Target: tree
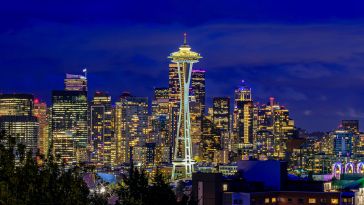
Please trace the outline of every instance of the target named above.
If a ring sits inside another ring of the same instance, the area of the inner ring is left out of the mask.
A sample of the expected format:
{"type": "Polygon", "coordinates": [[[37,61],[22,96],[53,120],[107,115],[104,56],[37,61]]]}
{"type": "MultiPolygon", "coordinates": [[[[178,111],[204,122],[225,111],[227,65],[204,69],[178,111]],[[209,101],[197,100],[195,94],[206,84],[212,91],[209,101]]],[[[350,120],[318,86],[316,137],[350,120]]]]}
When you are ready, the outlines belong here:
{"type": "Polygon", "coordinates": [[[144,171],[138,172],[140,171],[132,166],[131,167],[129,171],[129,175],[123,175],[123,179],[119,185],[119,189],[117,192],[118,195],[120,200],[120,204],[125,205],[144,205],[147,200],[146,195],[147,197],[148,189],[148,179],[146,176],[144,171]]]}
{"type": "Polygon", "coordinates": [[[158,167],[154,176],[153,182],[149,189],[149,191],[148,204],[153,205],[170,205],[177,204],[176,199],[176,197],[169,184],[167,183],[166,182],[165,178],[158,167]]]}
{"type": "Polygon", "coordinates": [[[46,204],[85,205],[90,203],[89,197],[89,191],[81,176],[81,173],[78,167],[66,170],[64,166],[60,166],[56,163],[51,155],[47,158],[38,154],[34,157],[33,153],[30,151],[26,153],[26,146],[21,144],[16,144],[15,138],[7,135],[3,132],[0,132],[0,204],[12,205],[33,204],[46,204]],[[44,163],[40,164],[37,163],[38,158],[44,160],[44,163]]]}
{"type": "Polygon", "coordinates": [[[165,178],[158,168],[151,183],[152,184],[148,185],[148,179],[143,169],[140,171],[132,166],[129,171],[129,175],[124,175],[123,179],[119,185],[117,192],[119,197],[119,203],[122,205],[172,205],[177,204],[176,197],[170,185],[166,182],[165,178]]]}

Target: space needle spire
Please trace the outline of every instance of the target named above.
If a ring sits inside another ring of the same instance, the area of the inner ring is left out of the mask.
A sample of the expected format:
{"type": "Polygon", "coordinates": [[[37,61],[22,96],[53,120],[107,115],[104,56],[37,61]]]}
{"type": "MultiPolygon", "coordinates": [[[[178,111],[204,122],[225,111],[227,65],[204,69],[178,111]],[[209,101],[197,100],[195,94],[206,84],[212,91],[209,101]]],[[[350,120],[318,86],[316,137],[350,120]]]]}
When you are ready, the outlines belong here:
{"type": "Polygon", "coordinates": [[[178,118],[177,131],[174,146],[173,160],[172,181],[180,179],[191,179],[194,168],[193,166],[195,162],[192,158],[193,156],[192,152],[191,133],[190,111],[189,108],[189,89],[191,81],[191,75],[193,64],[199,62],[199,59],[202,58],[199,53],[191,51],[191,47],[187,43],[187,35],[188,34],[184,33],[184,38],[183,45],[180,46],[178,51],[171,53],[168,57],[172,62],[177,64],[179,82],[180,90],[180,98],[178,118]]]}

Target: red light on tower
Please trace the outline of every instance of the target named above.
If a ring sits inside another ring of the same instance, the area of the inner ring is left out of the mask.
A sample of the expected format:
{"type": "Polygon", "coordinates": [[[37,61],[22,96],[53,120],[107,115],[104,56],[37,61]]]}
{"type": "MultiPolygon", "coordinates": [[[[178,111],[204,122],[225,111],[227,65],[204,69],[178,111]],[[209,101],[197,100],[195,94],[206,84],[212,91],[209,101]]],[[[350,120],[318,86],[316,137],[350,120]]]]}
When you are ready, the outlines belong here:
{"type": "Polygon", "coordinates": [[[35,104],[38,104],[39,103],[39,99],[37,97],[34,101],[35,104]]]}

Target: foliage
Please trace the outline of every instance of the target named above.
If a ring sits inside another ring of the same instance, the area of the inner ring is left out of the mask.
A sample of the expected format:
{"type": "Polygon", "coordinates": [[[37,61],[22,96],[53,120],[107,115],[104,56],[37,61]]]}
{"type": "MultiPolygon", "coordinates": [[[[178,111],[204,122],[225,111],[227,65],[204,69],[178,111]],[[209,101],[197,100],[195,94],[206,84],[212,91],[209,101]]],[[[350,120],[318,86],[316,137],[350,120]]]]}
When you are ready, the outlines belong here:
{"type": "Polygon", "coordinates": [[[26,153],[26,147],[21,144],[16,145],[15,138],[8,136],[3,132],[1,132],[0,137],[0,151],[0,204],[12,205],[33,204],[53,204],[76,205],[89,204],[89,198],[88,200],[89,191],[86,185],[82,179],[80,171],[78,167],[66,170],[64,166],[59,166],[55,161],[52,156],[46,159],[42,156],[38,154],[35,157],[30,151],[26,153]],[[38,164],[39,160],[43,162],[38,164]]]}
{"type": "Polygon", "coordinates": [[[152,184],[148,185],[148,179],[144,171],[140,171],[136,168],[132,167],[129,171],[128,176],[124,175],[123,179],[119,185],[117,192],[120,198],[119,203],[122,205],[172,205],[177,204],[176,197],[170,186],[166,181],[163,175],[158,168],[156,172],[152,181],[152,184]]]}
{"type": "Polygon", "coordinates": [[[182,195],[182,199],[178,202],[175,194],[165,178],[158,168],[150,184],[148,182],[148,178],[145,172],[133,167],[130,168],[128,175],[124,175],[120,183],[114,186],[107,187],[113,190],[105,194],[100,194],[94,193],[90,195],[89,189],[82,178],[82,173],[90,170],[84,166],[66,169],[64,164],[59,165],[54,158],[50,155],[46,158],[38,153],[33,155],[32,151],[26,152],[26,146],[16,143],[15,137],[7,136],[3,131],[0,134],[0,205],[76,205],[82,205],[86,204],[97,205],[107,205],[109,197],[116,197],[116,204],[125,205],[177,205],[188,204],[188,197],[182,195]]]}
{"type": "Polygon", "coordinates": [[[158,168],[157,170],[154,177],[152,186],[149,187],[149,195],[148,200],[150,205],[170,205],[176,204],[176,197],[170,186],[166,181],[163,175],[158,168]]]}

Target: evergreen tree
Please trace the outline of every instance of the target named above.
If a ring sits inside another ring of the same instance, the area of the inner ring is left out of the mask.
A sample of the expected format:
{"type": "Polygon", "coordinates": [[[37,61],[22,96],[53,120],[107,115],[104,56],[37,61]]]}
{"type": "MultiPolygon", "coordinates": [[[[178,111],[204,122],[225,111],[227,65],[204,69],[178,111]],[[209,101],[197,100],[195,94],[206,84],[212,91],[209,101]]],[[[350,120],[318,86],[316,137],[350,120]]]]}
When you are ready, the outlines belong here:
{"type": "Polygon", "coordinates": [[[90,203],[89,197],[89,191],[81,176],[81,174],[78,167],[67,170],[63,166],[61,167],[54,161],[52,155],[47,159],[39,155],[34,157],[32,152],[25,153],[26,147],[21,144],[16,144],[15,138],[7,135],[1,131],[0,136],[0,204],[13,205],[36,205],[40,204],[59,205],[85,205],[90,203]],[[39,166],[37,159],[43,159],[44,163],[39,166]]]}
{"type": "Polygon", "coordinates": [[[129,174],[124,176],[122,181],[119,185],[117,192],[119,197],[119,204],[124,205],[172,205],[177,204],[175,195],[172,189],[166,181],[159,169],[157,169],[156,173],[152,181],[152,184],[148,185],[148,179],[146,176],[144,170],[140,171],[132,166],[129,171],[129,174]]]}
{"type": "Polygon", "coordinates": [[[176,197],[170,186],[166,181],[165,178],[158,168],[157,169],[154,177],[152,187],[151,185],[149,189],[149,193],[148,204],[151,205],[172,205],[177,204],[176,199],[176,197]]]}

